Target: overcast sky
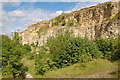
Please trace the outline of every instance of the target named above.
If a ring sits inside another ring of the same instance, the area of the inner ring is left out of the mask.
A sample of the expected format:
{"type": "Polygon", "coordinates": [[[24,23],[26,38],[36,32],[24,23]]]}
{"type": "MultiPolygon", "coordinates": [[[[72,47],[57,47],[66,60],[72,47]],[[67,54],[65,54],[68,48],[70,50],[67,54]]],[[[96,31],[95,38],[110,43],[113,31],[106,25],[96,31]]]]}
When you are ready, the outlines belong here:
{"type": "Polygon", "coordinates": [[[48,0],[50,1],[46,0],[0,0],[3,3],[0,3],[0,19],[3,19],[1,20],[0,21],[0,26],[2,29],[1,28],[0,34],[9,34],[9,33],[14,31],[18,29],[20,29],[22,31],[26,29],[27,29],[28,26],[32,24],[36,23],[43,20],[48,20],[57,16],[64,12],[65,13],[71,12],[77,10],[81,10],[79,9],[95,5],[99,3],[101,3],[109,1],[110,0],[48,0]]]}

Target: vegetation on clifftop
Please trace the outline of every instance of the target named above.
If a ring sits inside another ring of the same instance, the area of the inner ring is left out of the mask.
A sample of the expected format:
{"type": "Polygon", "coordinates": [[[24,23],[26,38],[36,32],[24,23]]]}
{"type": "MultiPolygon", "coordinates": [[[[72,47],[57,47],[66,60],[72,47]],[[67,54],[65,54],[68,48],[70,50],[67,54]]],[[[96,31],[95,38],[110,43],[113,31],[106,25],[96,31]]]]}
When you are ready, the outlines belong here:
{"type": "Polygon", "coordinates": [[[119,12],[112,18],[115,19],[120,19],[120,12],[119,12]]]}

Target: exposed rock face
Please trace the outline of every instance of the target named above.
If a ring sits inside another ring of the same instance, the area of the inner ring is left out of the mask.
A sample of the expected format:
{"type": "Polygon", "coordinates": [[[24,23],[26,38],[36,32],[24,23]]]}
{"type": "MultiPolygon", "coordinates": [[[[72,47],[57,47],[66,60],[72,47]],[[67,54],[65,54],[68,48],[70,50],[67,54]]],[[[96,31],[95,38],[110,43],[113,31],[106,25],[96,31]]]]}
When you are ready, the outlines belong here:
{"type": "Polygon", "coordinates": [[[20,36],[22,36],[22,44],[32,44],[32,43],[36,44],[40,46],[43,45],[44,42],[46,42],[47,38],[51,36],[55,36],[59,31],[63,31],[68,29],[69,30],[73,30],[75,36],[86,37],[92,40],[97,38],[100,37],[111,37],[109,36],[116,37],[118,35],[118,31],[120,26],[119,27],[120,22],[119,18],[120,14],[119,8],[120,4],[120,2],[105,2],[107,3],[100,4],[96,6],[94,6],[87,8],[82,9],[78,11],[72,12],[73,13],[62,14],[59,16],[55,18],[48,21],[43,21],[30,26],[29,28],[21,33],[20,32],[20,36]]]}

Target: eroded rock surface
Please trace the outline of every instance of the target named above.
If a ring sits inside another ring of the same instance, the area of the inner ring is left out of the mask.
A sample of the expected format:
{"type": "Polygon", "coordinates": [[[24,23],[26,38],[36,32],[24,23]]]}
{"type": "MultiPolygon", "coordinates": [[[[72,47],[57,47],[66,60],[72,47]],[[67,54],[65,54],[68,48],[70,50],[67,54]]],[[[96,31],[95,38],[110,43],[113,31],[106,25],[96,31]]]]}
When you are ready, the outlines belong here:
{"type": "Polygon", "coordinates": [[[20,33],[20,35],[22,38],[22,44],[33,44],[33,43],[39,46],[44,45],[42,44],[46,43],[47,38],[51,36],[55,36],[58,32],[66,30],[73,30],[75,36],[86,37],[90,39],[91,40],[93,40],[99,37],[105,37],[103,38],[110,37],[114,37],[118,36],[119,31],[120,27],[120,9],[119,11],[120,2],[108,2],[101,4],[87,8],[82,9],[78,11],[75,11],[71,13],[64,13],[57,17],[48,21],[42,21],[33,25],[29,26],[28,29],[20,33]]]}

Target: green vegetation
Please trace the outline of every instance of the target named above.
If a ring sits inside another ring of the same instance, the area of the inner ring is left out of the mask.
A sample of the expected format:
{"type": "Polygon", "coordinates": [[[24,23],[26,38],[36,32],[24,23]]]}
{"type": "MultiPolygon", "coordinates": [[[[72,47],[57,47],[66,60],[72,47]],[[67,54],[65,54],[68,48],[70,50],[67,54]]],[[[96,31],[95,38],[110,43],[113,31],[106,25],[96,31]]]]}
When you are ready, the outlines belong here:
{"type": "Polygon", "coordinates": [[[40,75],[36,75],[35,64],[35,63],[34,59],[29,59],[28,56],[24,56],[26,57],[23,57],[21,61],[24,65],[25,66],[29,67],[28,68],[27,74],[28,73],[34,78],[40,78],[40,75]]]}
{"type": "Polygon", "coordinates": [[[100,50],[103,54],[103,56],[104,58],[112,61],[117,60],[119,59],[119,55],[118,46],[118,39],[108,38],[106,39],[100,38],[96,40],[96,43],[99,48],[99,52],[100,50]]]}
{"type": "Polygon", "coordinates": [[[49,27],[47,26],[49,25],[44,25],[46,26],[42,26],[39,30],[39,31],[36,32],[40,35],[43,31],[45,33],[49,27]]]}
{"type": "Polygon", "coordinates": [[[79,24],[76,20],[72,19],[68,19],[67,24],[66,22],[66,26],[79,26],[79,24]]]}
{"type": "Polygon", "coordinates": [[[120,19],[120,12],[119,12],[112,18],[115,19],[120,19]]]}
{"type": "Polygon", "coordinates": [[[2,68],[0,68],[0,80],[2,77],[2,68]]]}
{"type": "Polygon", "coordinates": [[[120,13],[119,11],[116,15],[111,18],[112,17],[108,17],[103,20],[104,23],[104,21],[108,21],[119,20],[120,18],[120,13]]]}
{"type": "Polygon", "coordinates": [[[59,69],[55,69],[51,71],[47,71],[43,76],[38,74],[36,74],[36,72],[34,64],[34,60],[30,60],[26,58],[28,57],[24,57],[22,60],[23,63],[24,61],[24,65],[28,67],[28,73],[32,76],[34,77],[32,78],[81,78],[94,77],[97,75],[100,78],[109,78],[107,77],[112,78],[118,77],[118,74],[114,74],[117,73],[118,66],[118,62],[115,62],[113,63],[107,60],[101,59],[94,59],[91,61],[83,63],[77,63],[67,67],[59,69]],[[95,75],[95,76],[91,76],[94,75],[95,75]]]}
{"type": "Polygon", "coordinates": [[[65,14],[64,13],[60,15],[54,19],[56,21],[52,22],[52,26],[54,26],[58,25],[62,22],[61,26],[62,25],[65,25],[66,24],[64,20],[63,19],[65,18],[65,14]]]}
{"type": "Polygon", "coordinates": [[[101,54],[97,49],[96,45],[92,42],[87,39],[83,39],[79,37],[73,37],[75,36],[71,35],[71,32],[67,31],[65,33],[59,34],[59,35],[55,37],[51,37],[48,41],[47,45],[48,45],[50,53],[51,53],[55,61],[63,61],[58,63],[61,64],[61,68],[62,67],[62,63],[68,65],[73,64],[71,63],[75,63],[79,61],[83,62],[91,60],[93,58],[97,58],[101,56],[101,54]],[[83,59],[86,57],[86,60],[83,59]]]}
{"type": "Polygon", "coordinates": [[[44,75],[47,72],[56,69],[60,68],[64,68],[64,67],[72,65],[79,62],[81,63],[90,61],[94,59],[98,59],[100,58],[107,59],[111,61],[119,60],[118,59],[118,54],[119,52],[117,50],[117,39],[110,38],[106,39],[102,39],[102,38],[99,39],[94,42],[89,40],[85,38],[84,39],[79,37],[74,37],[70,31],[66,31],[64,32],[59,34],[55,37],[50,37],[48,40],[46,45],[48,48],[49,53],[46,53],[46,51],[44,49],[39,52],[39,53],[35,59],[36,59],[35,61],[37,73],[38,74],[44,75]]]}
{"type": "Polygon", "coordinates": [[[53,18],[52,26],[79,26],[80,24],[76,21],[78,20],[75,20],[72,18],[73,19],[67,18],[66,17],[65,15],[67,15],[63,13],[63,14],[60,15],[54,19],[53,18]],[[68,22],[67,20],[68,19],[68,22]]]}
{"type": "Polygon", "coordinates": [[[17,32],[14,33],[15,36],[11,39],[7,36],[3,35],[2,36],[2,45],[0,45],[0,49],[2,46],[2,77],[5,78],[25,78],[26,74],[25,74],[27,70],[27,67],[24,66],[23,63],[20,62],[20,60],[25,53],[30,51],[31,50],[30,47],[29,47],[26,45],[24,46],[19,43],[20,41],[20,39],[17,32]]]}
{"type": "Polygon", "coordinates": [[[50,37],[48,40],[46,45],[49,49],[49,53],[45,53],[47,52],[43,49],[41,49],[39,53],[35,59],[35,64],[36,66],[35,67],[38,75],[39,74],[44,75],[45,72],[46,74],[46,72],[54,69],[61,68],[68,66],[69,66],[78,62],[82,62],[80,63],[91,61],[93,59],[103,58],[102,57],[103,55],[102,54],[99,50],[97,46],[94,42],[90,41],[87,39],[83,39],[79,37],[74,37],[71,32],[67,31],[64,32],[66,33],[61,33],[57,35],[59,36],[54,37],[50,37]]]}
{"type": "Polygon", "coordinates": [[[110,77],[108,78],[114,78],[119,76],[115,74],[111,74],[117,72],[118,66],[118,65],[107,60],[101,59],[94,59],[93,61],[82,63],[77,63],[73,65],[63,68],[47,72],[43,77],[44,78],[92,78],[90,77],[94,78],[97,77],[102,78],[106,78],[110,77]]]}
{"type": "Polygon", "coordinates": [[[38,47],[37,45],[33,45],[33,43],[31,46],[27,45],[23,45],[19,43],[21,39],[16,32],[14,33],[15,35],[11,40],[8,36],[2,35],[2,40],[3,44],[1,44],[0,48],[2,48],[2,67],[3,65],[2,74],[3,78],[25,78],[26,74],[25,75],[26,72],[33,76],[35,78],[54,77],[79,77],[85,77],[90,75],[99,74],[99,76],[104,76],[101,74],[106,73],[106,76],[110,76],[113,73],[112,77],[116,77],[119,73],[118,71],[117,73],[117,63],[113,63],[109,61],[119,61],[119,49],[118,45],[120,44],[117,38],[111,38],[103,39],[105,38],[100,38],[94,41],[91,41],[86,38],[76,37],[73,35],[73,31],[69,31],[67,30],[64,32],[58,33],[58,35],[57,36],[48,38],[47,43],[42,46],[38,47]],[[111,70],[108,75],[107,71],[108,71],[111,70]]]}

